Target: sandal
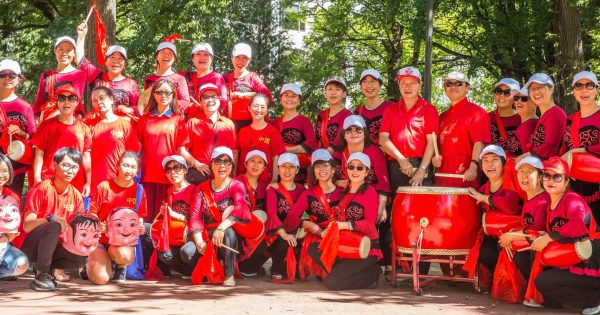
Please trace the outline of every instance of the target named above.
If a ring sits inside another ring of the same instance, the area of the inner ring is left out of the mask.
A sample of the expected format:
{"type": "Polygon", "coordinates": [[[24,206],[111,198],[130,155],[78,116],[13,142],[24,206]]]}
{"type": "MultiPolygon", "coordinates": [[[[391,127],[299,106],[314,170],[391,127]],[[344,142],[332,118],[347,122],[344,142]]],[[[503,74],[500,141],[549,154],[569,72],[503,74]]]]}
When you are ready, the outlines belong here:
{"type": "Polygon", "coordinates": [[[67,282],[71,280],[70,276],[64,272],[64,270],[59,269],[55,269],[53,273],[55,278],[58,282],[67,282]]]}

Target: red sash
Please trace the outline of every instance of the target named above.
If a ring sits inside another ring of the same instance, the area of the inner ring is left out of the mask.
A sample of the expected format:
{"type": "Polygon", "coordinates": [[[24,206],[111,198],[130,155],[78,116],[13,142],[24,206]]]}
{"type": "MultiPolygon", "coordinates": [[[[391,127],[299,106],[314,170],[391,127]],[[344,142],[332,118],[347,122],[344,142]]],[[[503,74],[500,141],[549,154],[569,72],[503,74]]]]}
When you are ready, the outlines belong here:
{"type": "Polygon", "coordinates": [[[329,218],[329,220],[332,220],[332,212],[329,204],[322,189],[318,184],[313,190],[319,201],[322,203],[325,210],[329,218]]]}
{"type": "Polygon", "coordinates": [[[574,149],[579,148],[580,142],[579,144],[579,140],[578,133],[580,124],[581,116],[581,112],[579,111],[574,114],[571,126],[570,135],[572,144],[574,149]]]}
{"type": "MultiPolygon", "coordinates": [[[[207,181],[200,184],[200,189],[205,200],[208,208],[211,212],[216,221],[216,223],[210,224],[210,228],[218,226],[218,224],[220,224],[222,220],[222,216],[215,201],[214,200],[210,185],[210,181],[207,181]]],[[[209,228],[208,224],[206,228],[209,228]]]]}
{"type": "Polygon", "coordinates": [[[367,105],[362,105],[364,106],[360,106],[358,109],[358,113],[361,117],[362,116],[364,109],[364,107],[367,105]]]}
{"type": "Polygon", "coordinates": [[[243,175],[241,177],[242,181],[247,189],[250,200],[251,206],[251,212],[255,210],[256,210],[256,200],[255,191],[251,186],[247,178],[243,175]]]}
{"type": "Polygon", "coordinates": [[[277,190],[285,199],[291,208],[293,205],[293,200],[288,190],[281,184],[279,184],[277,190]]]}
{"type": "MultiPolygon", "coordinates": [[[[509,140],[509,139],[505,128],[499,113],[500,112],[496,111],[496,116],[497,126],[499,130],[502,140],[504,140],[507,144],[509,140]]],[[[510,152],[506,152],[508,157],[509,154],[510,156],[510,152]]]]}
{"type": "Polygon", "coordinates": [[[322,118],[322,122],[320,128],[321,143],[323,147],[323,148],[327,149],[329,146],[329,142],[327,134],[327,128],[329,120],[330,109],[324,110],[324,114],[322,118]]]}

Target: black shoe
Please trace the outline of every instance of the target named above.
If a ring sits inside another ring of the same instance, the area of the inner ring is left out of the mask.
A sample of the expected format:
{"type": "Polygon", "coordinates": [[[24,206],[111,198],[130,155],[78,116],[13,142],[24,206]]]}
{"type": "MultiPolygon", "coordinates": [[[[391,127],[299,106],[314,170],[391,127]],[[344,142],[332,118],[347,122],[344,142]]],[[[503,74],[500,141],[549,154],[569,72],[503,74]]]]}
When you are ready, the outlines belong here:
{"type": "Polygon", "coordinates": [[[34,290],[37,291],[55,291],[56,289],[56,284],[55,284],[53,276],[48,273],[39,273],[31,283],[30,287],[34,290]]]}
{"type": "Polygon", "coordinates": [[[126,280],[126,267],[116,267],[113,275],[112,281],[116,283],[124,283],[126,280]]]}
{"type": "Polygon", "coordinates": [[[85,264],[79,272],[79,276],[80,274],[81,279],[85,280],[89,280],[89,278],[87,272],[87,267],[85,264]]]}
{"type": "Polygon", "coordinates": [[[8,277],[4,277],[0,278],[0,281],[15,281],[17,280],[17,276],[6,276],[8,277]]]}

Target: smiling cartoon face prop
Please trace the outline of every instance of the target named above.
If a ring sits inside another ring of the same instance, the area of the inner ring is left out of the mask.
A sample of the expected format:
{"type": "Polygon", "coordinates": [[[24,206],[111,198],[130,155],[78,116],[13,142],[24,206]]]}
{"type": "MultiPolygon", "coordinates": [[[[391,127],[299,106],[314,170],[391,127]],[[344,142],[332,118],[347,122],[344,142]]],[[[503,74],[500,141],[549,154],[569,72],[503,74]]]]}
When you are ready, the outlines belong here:
{"type": "Polygon", "coordinates": [[[17,233],[19,229],[21,221],[21,217],[19,209],[18,202],[15,198],[8,196],[0,196],[0,233],[17,233]]]}
{"type": "Polygon", "coordinates": [[[135,246],[139,235],[140,226],[138,214],[131,208],[118,208],[113,210],[107,221],[107,235],[109,239],[109,244],[117,246],[135,246]]]}
{"type": "Polygon", "coordinates": [[[74,254],[81,256],[87,256],[95,250],[99,244],[100,234],[100,223],[98,218],[94,215],[89,214],[77,213],[72,216],[69,222],[66,230],[63,236],[63,242],[62,244],[65,249],[74,254]]]}

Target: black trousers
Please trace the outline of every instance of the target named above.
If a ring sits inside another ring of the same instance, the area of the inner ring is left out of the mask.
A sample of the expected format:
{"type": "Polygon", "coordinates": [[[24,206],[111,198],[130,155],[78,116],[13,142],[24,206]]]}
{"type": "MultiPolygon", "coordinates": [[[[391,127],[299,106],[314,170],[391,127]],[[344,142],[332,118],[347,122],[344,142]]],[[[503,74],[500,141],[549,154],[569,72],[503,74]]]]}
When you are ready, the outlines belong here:
{"type": "Polygon", "coordinates": [[[262,241],[250,257],[243,261],[239,262],[239,268],[241,272],[248,273],[257,273],[267,260],[269,257],[268,252],[272,257],[272,263],[271,274],[277,274],[286,276],[287,274],[285,259],[289,245],[288,243],[278,236],[271,245],[267,247],[266,241],[262,241]]]}
{"type": "Polygon", "coordinates": [[[483,264],[489,271],[492,275],[492,279],[493,275],[499,256],[500,252],[500,248],[498,244],[498,238],[490,237],[486,235],[482,241],[479,253],[479,263],[483,264]]]}
{"type": "MultiPolygon", "coordinates": [[[[185,263],[183,258],[185,254],[184,254],[182,250],[183,246],[170,246],[171,255],[158,255],[158,257],[162,263],[163,263],[171,270],[175,270],[179,272],[184,276],[191,276],[194,267],[187,263],[185,263]]],[[[195,250],[195,243],[194,248],[195,250]]]]}
{"type": "MultiPolygon", "coordinates": [[[[337,258],[327,276],[325,283],[326,287],[330,290],[343,290],[356,289],[375,288],[379,277],[380,268],[377,263],[377,258],[374,256],[369,256],[364,259],[345,259],[337,258]]],[[[315,242],[309,246],[309,256],[324,270],[326,270],[320,258],[321,252],[318,248],[320,242],[315,242]]]]}
{"type": "Polygon", "coordinates": [[[516,267],[520,272],[526,281],[528,281],[530,277],[531,272],[531,268],[535,257],[535,251],[525,251],[523,252],[515,252],[513,256],[513,261],[516,267]]]}
{"type": "Polygon", "coordinates": [[[535,280],[536,287],[544,297],[544,306],[551,307],[561,307],[563,304],[582,309],[594,307],[600,305],[600,277],[593,277],[577,275],[573,274],[567,270],[563,270],[555,268],[550,268],[539,275],[535,280]]]}
{"type": "Polygon", "coordinates": [[[35,268],[38,272],[47,273],[51,270],[58,268],[62,269],[77,268],[82,266],[85,262],[86,257],[76,255],[63,248],[59,243],[59,237],[61,230],[61,225],[57,222],[48,222],[38,227],[29,233],[26,238],[21,249],[27,256],[30,262],[35,263],[35,268]]]}
{"type": "MultiPolygon", "coordinates": [[[[238,255],[222,247],[217,249],[217,258],[223,262],[224,273],[227,278],[234,275],[237,256],[238,255]]],[[[195,267],[199,259],[202,255],[198,252],[195,244],[193,241],[189,241],[181,247],[179,255],[183,263],[190,265],[192,269],[195,267]]],[[[234,249],[238,249],[238,237],[232,227],[226,229],[224,233],[223,244],[234,249]]],[[[208,236],[212,236],[211,232],[208,236]]]]}

